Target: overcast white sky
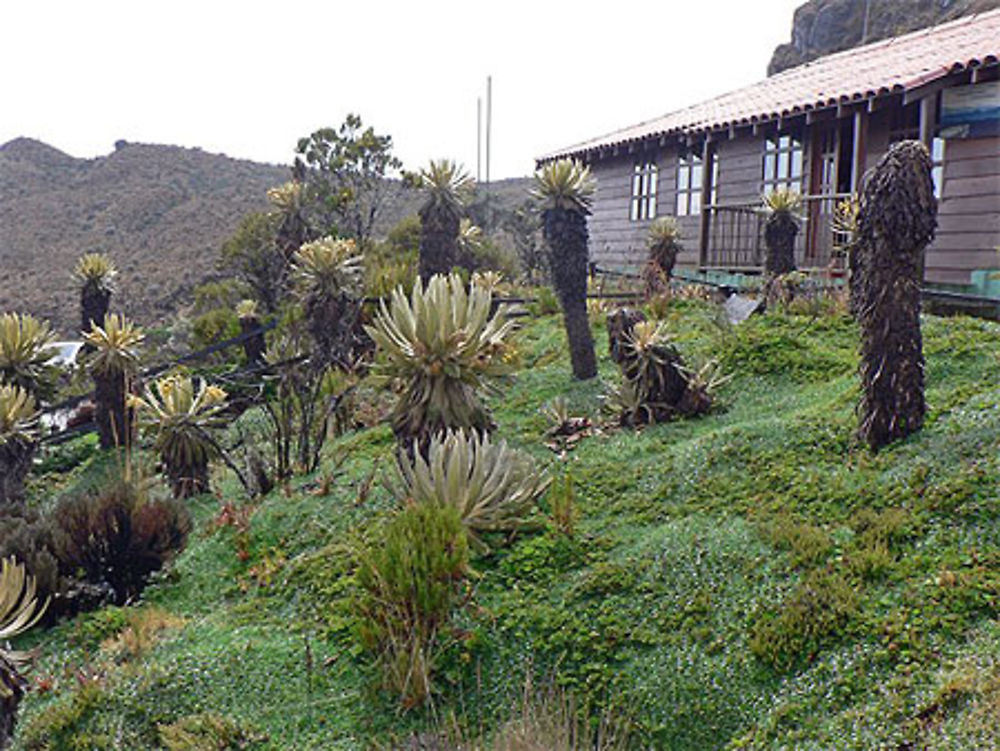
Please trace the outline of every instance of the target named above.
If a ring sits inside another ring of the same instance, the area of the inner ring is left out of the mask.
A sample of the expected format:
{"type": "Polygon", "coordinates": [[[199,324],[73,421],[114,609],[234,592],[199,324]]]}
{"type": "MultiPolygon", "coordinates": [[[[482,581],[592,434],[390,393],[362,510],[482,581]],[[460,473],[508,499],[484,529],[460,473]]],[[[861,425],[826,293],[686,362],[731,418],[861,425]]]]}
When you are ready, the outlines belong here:
{"type": "Polygon", "coordinates": [[[393,138],[396,153],[410,169],[442,156],[457,159],[476,172],[476,98],[485,95],[486,75],[493,76],[493,139],[491,176],[495,179],[530,174],[535,156],[694,103],[763,78],[773,47],[789,38],[793,10],[804,0],[634,0],[600,3],[562,0],[315,2],[305,0],[231,1],[0,0],[0,144],[19,136],[35,137],[79,158],[108,154],[116,139],[184,145],[260,161],[289,163],[298,138],[326,125],[339,125],[349,111],[393,138]]]}

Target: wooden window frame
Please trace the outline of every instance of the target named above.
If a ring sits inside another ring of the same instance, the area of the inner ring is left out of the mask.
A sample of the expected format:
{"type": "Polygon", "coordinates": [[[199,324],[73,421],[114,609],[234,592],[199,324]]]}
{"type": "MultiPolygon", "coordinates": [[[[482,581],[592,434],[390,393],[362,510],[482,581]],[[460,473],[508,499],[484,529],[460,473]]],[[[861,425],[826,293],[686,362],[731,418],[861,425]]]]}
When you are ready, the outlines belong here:
{"type": "Polygon", "coordinates": [[[779,190],[791,190],[802,194],[805,157],[804,140],[798,132],[781,132],[767,136],[763,143],[762,173],[761,193],[766,195],[779,190]]]}
{"type": "Polygon", "coordinates": [[[629,217],[631,221],[646,221],[656,218],[659,174],[655,159],[647,159],[635,163],[631,177],[631,193],[629,217]]]}
{"type": "Polygon", "coordinates": [[[703,174],[704,166],[701,154],[689,150],[678,155],[676,174],[675,217],[700,216],[704,208],[703,197],[703,174]]]}

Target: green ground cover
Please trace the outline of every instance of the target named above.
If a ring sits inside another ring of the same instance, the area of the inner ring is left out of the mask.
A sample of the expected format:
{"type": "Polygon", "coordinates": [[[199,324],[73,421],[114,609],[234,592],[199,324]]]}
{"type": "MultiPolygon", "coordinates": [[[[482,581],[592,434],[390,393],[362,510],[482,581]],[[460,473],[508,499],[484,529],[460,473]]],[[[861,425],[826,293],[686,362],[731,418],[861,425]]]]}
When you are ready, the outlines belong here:
{"type": "MultiPolygon", "coordinates": [[[[488,730],[510,711],[530,674],[535,682],[552,680],[594,705],[611,707],[634,726],[637,747],[663,749],[976,749],[1000,746],[1000,383],[1000,325],[971,319],[924,319],[929,415],[923,432],[874,456],[855,441],[856,331],[849,319],[772,314],[733,328],[721,326],[708,303],[676,300],[664,315],[686,357],[718,356],[733,378],[721,389],[721,409],[705,418],[629,431],[605,426],[560,458],[545,447],[543,403],[563,394],[573,414],[597,416],[616,368],[602,355],[600,380],[572,383],[560,320],[552,315],[528,321],[518,338],[522,369],[501,397],[491,400],[500,436],[535,455],[555,477],[572,479],[577,517],[571,537],[548,521],[475,560],[474,598],[457,616],[454,638],[439,667],[434,710],[403,712],[385,691],[354,637],[353,551],[395,506],[380,477],[391,470],[394,440],[385,425],[333,440],[322,468],[248,507],[230,478],[222,478],[220,494],[191,501],[197,524],[187,549],[135,607],[105,609],[30,635],[43,651],[33,675],[38,689],[25,702],[15,749],[50,749],[221,748],[359,749],[403,746],[399,738],[447,723],[488,730]],[[209,725],[220,739],[216,746],[179,745],[182,730],[209,725]]],[[[36,497],[89,477],[85,468],[35,479],[36,497]]],[[[594,329],[603,351],[603,327],[594,329]]]]}

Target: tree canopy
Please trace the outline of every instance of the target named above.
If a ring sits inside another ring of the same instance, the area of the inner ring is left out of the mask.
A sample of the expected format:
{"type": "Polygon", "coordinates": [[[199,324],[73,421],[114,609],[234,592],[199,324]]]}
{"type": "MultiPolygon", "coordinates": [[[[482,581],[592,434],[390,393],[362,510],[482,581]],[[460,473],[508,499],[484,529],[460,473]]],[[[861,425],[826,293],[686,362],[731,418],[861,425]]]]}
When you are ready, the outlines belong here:
{"type": "Polygon", "coordinates": [[[401,188],[401,183],[391,179],[401,168],[402,162],[392,154],[392,136],[376,134],[371,126],[365,128],[359,115],[349,114],[339,128],[322,128],[299,140],[293,170],[295,177],[307,187],[309,211],[318,215],[311,217],[313,225],[322,227],[323,231],[353,237],[362,249],[367,248],[377,217],[391,196],[401,188]]]}

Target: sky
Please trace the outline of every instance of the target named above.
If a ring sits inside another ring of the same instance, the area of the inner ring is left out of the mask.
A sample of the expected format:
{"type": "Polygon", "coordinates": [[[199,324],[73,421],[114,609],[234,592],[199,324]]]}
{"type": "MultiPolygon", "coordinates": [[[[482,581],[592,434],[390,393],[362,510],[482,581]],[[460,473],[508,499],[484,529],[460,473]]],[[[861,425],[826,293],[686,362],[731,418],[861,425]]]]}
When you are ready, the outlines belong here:
{"type": "Polygon", "coordinates": [[[477,97],[485,100],[487,76],[492,76],[491,178],[530,175],[536,156],[690,105],[763,78],[774,46],[789,39],[793,10],[805,0],[672,0],[587,3],[578,0],[414,1],[202,0],[198,1],[0,0],[0,145],[20,135],[38,139],[76,157],[90,158],[110,153],[116,140],[180,145],[269,163],[290,164],[297,140],[321,127],[340,125],[347,113],[356,113],[378,133],[392,135],[395,154],[412,170],[440,157],[458,160],[475,176],[477,159],[477,97]]]}

